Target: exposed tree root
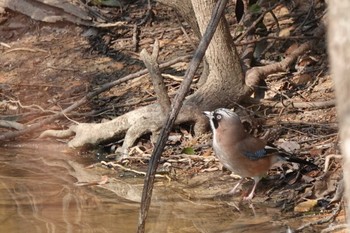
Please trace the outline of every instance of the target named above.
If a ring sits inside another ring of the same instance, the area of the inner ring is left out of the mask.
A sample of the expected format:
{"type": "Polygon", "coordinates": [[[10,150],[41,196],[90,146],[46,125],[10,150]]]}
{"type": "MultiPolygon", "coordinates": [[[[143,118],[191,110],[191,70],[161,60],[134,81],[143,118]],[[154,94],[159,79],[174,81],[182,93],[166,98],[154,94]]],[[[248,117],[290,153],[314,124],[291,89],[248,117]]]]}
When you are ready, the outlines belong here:
{"type": "MultiPolygon", "coordinates": [[[[121,138],[125,135],[124,141],[121,152],[126,153],[126,149],[132,146],[137,139],[144,134],[149,133],[156,136],[163,122],[163,116],[162,112],[157,104],[152,104],[135,110],[118,117],[108,122],[102,123],[84,123],[72,126],[67,130],[65,131],[65,135],[70,135],[75,134],[74,138],[67,144],[71,147],[80,147],[88,145],[93,145],[115,138],[121,138]]],[[[246,84],[252,86],[256,86],[260,79],[263,79],[270,74],[287,70],[299,56],[311,48],[313,44],[308,42],[301,46],[282,61],[278,63],[262,67],[254,68],[249,72],[247,73],[246,84]]],[[[199,104],[197,106],[190,104],[193,100],[189,97],[188,101],[184,102],[184,106],[177,119],[176,124],[187,122],[195,122],[195,133],[201,133],[205,130],[206,124],[201,114],[203,106],[199,104]]],[[[304,108],[311,107],[321,108],[325,106],[333,105],[334,101],[327,102],[311,103],[290,104],[291,106],[304,108]]],[[[49,132],[44,132],[41,136],[50,136],[49,132]]],[[[274,103],[277,105],[282,105],[282,103],[274,103]]],[[[207,106],[209,110],[213,106],[207,106]]]]}
{"type": "MultiPolygon", "coordinates": [[[[138,77],[142,75],[147,74],[147,69],[143,69],[135,73],[133,73],[122,78],[109,83],[104,84],[100,88],[95,91],[88,94],[84,97],[67,108],[60,112],[44,120],[37,123],[31,125],[22,130],[5,133],[0,135],[0,141],[10,140],[19,136],[30,133],[40,128],[45,125],[50,123],[60,118],[65,117],[66,114],[72,111],[85,103],[92,98],[113,87],[122,83],[138,77]]],[[[164,68],[180,62],[188,60],[192,56],[184,56],[182,57],[178,57],[170,61],[160,64],[160,68],[164,68]]],[[[50,136],[54,132],[47,133],[45,131],[43,136],[50,136]]]]}
{"type": "MultiPolygon", "coordinates": [[[[93,145],[116,138],[124,138],[123,146],[120,148],[120,152],[126,153],[128,148],[132,146],[139,137],[150,132],[153,136],[157,135],[163,123],[163,114],[158,104],[153,104],[133,110],[108,122],[102,123],[83,123],[71,126],[68,130],[63,131],[62,135],[67,136],[75,135],[68,144],[71,147],[82,147],[88,145],[93,145]]],[[[301,54],[305,53],[312,48],[313,43],[306,42],[288,56],[281,62],[261,67],[253,68],[247,72],[246,81],[246,86],[257,86],[259,82],[270,74],[287,70],[301,54]]],[[[217,104],[195,104],[198,100],[196,94],[189,97],[185,102],[183,108],[179,114],[176,124],[180,124],[186,122],[195,122],[195,133],[200,135],[206,128],[206,123],[201,114],[205,107],[210,109],[220,106],[220,101],[213,101],[217,104]]],[[[320,108],[331,105],[334,105],[334,101],[328,101],[317,103],[296,103],[292,104],[274,103],[274,105],[280,105],[286,107],[290,106],[300,108],[320,108]]],[[[53,136],[58,137],[57,132],[50,131],[46,131],[42,133],[41,137],[48,136],[53,136]]],[[[247,87],[245,95],[250,95],[252,90],[247,87]]]]}
{"type": "MultiPolygon", "coordinates": [[[[71,147],[81,147],[89,145],[95,145],[104,141],[110,140],[114,138],[120,138],[124,137],[123,145],[119,152],[126,153],[126,149],[132,146],[139,137],[147,133],[151,133],[153,135],[157,135],[160,128],[162,126],[164,117],[158,105],[156,104],[146,106],[136,109],[110,121],[102,123],[82,123],[72,126],[66,130],[48,130],[43,132],[39,137],[61,137],[59,138],[75,135],[73,139],[69,141],[68,145],[71,147]]],[[[186,122],[196,122],[194,130],[197,135],[205,131],[206,123],[199,109],[196,110],[186,105],[180,113],[177,119],[176,123],[179,124],[186,122]],[[191,114],[186,114],[191,111],[191,114]]]]}

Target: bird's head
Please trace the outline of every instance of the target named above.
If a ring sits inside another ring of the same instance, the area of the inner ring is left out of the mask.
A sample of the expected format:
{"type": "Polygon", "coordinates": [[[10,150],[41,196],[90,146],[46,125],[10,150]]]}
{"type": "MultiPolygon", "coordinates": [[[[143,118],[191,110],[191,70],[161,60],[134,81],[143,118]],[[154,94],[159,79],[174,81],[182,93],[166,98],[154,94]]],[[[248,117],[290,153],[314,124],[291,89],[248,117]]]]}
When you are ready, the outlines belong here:
{"type": "Polygon", "coordinates": [[[238,124],[241,125],[241,122],[239,116],[234,112],[228,109],[224,108],[219,108],[213,111],[204,111],[203,114],[208,117],[210,122],[211,128],[214,131],[223,126],[230,125],[238,124]]]}

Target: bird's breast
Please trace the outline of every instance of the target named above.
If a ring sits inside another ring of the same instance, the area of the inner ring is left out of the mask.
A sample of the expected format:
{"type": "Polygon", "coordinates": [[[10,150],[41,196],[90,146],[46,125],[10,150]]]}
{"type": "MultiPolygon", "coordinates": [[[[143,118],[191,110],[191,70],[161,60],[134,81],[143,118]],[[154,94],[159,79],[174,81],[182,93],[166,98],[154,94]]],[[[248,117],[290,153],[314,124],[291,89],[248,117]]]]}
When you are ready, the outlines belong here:
{"type": "Polygon", "coordinates": [[[232,151],[230,152],[229,150],[225,149],[226,147],[220,144],[217,140],[213,140],[213,147],[215,154],[218,159],[223,165],[225,167],[231,171],[238,175],[242,175],[242,172],[240,168],[240,164],[239,161],[236,160],[234,155],[233,155],[232,151]]]}

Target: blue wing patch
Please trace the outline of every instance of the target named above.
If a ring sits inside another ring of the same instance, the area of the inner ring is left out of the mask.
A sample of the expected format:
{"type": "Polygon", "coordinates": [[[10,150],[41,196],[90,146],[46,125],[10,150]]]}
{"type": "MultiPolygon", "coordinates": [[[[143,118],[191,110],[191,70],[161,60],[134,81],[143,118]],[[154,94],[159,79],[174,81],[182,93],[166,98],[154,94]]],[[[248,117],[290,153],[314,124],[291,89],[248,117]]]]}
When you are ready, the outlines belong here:
{"type": "Polygon", "coordinates": [[[267,151],[264,149],[259,150],[254,152],[244,152],[243,154],[249,158],[249,159],[253,160],[257,160],[267,156],[267,151]]]}

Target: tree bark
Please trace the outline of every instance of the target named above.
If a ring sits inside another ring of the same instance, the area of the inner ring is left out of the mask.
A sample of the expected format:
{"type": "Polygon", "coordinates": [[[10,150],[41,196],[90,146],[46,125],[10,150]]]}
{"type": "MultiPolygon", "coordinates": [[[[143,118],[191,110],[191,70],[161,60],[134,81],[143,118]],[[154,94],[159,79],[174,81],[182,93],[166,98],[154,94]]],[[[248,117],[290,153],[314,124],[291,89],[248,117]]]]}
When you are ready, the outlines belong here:
{"type": "MultiPolygon", "coordinates": [[[[349,63],[350,59],[350,13],[349,15],[350,7],[350,2],[346,0],[340,0],[338,1],[329,1],[329,13],[328,17],[329,21],[328,34],[328,46],[331,64],[331,70],[335,85],[337,104],[337,108],[340,130],[340,136],[342,141],[341,148],[344,159],[343,167],[345,186],[345,196],[349,197],[350,193],[350,80],[349,76],[350,72],[350,67],[349,63]]],[[[347,221],[350,225],[350,205],[349,198],[346,198],[347,204],[347,221]]]]}
{"type": "MultiPolygon", "coordinates": [[[[220,22],[209,46],[206,52],[206,58],[209,65],[209,74],[206,83],[199,88],[190,98],[188,102],[191,103],[196,103],[196,105],[204,107],[208,110],[212,110],[218,107],[232,107],[234,103],[239,101],[246,96],[248,92],[248,88],[245,84],[244,77],[239,57],[233,42],[225,17],[222,17],[220,22]]],[[[193,0],[192,3],[195,14],[201,33],[204,31],[210,17],[215,1],[211,0],[202,1],[198,0],[193,0]]]]}
{"type": "MultiPolygon", "coordinates": [[[[222,17],[212,40],[206,52],[205,57],[209,67],[209,71],[205,83],[200,85],[199,89],[191,96],[188,99],[185,104],[195,106],[199,108],[199,110],[212,110],[219,107],[232,107],[234,103],[239,101],[246,97],[250,90],[245,84],[244,75],[242,71],[240,60],[232,39],[225,17],[222,17]]],[[[178,0],[174,1],[166,0],[157,0],[160,2],[176,9],[188,23],[196,34],[198,35],[198,27],[201,37],[207,25],[211,15],[213,7],[216,1],[212,0],[192,0],[192,5],[189,0],[178,0]]]]}

